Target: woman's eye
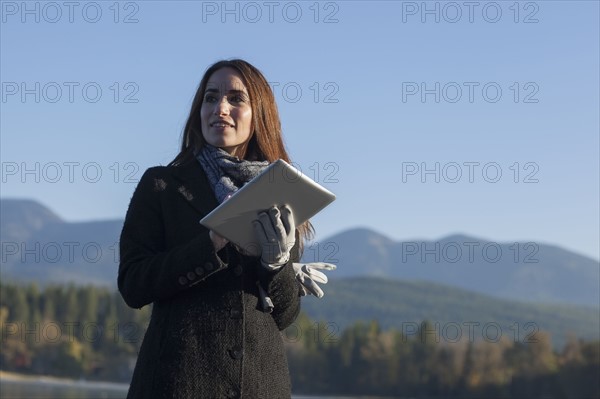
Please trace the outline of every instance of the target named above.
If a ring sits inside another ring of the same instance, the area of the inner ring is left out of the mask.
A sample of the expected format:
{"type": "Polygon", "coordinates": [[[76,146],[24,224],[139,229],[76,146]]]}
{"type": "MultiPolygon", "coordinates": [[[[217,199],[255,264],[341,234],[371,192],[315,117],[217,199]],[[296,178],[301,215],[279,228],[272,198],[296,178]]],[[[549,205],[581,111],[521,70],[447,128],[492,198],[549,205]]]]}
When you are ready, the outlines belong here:
{"type": "Polygon", "coordinates": [[[212,95],[206,95],[204,98],[204,102],[211,103],[209,102],[213,102],[217,99],[212,95]]]}
{"type": "Polygon", "coordinates": [[[235,96],[231,97],[231,101],[236,102],[243,102],[244,100],[244,98],[240,95],[233,95],[235,96]]]}

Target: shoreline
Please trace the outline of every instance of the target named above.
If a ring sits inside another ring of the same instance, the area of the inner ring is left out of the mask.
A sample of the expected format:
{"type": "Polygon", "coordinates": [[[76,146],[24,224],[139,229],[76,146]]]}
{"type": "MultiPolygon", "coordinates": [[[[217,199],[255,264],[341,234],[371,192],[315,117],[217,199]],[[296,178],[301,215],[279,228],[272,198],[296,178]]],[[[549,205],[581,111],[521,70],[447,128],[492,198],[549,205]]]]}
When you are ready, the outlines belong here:
{"type": "MultiPolygon", "coordinates": [[[[129,386],[127,383],[120,383],[105,381],[92,381],[42,375],[33,375],[11,372],[0,370],[0,382],[5,383],[26,383],[36,385],[50,385],[58,387],[71,387],[80,388],[84,390],[107,390],[127,393],[129,386]]],[[[292,399],[388,399],[387,397],[365,396],[328,396],[326,397],[318,395],[300,395],[292,393],[292,399]]]]}
{"type": "Polygon", "coordinates": [[[130,385],[126,383],[122,383],[106,381],[93,381],[81,379],[77,381],[76,379],[42,375],[32,375],[0,370],[0,382],[24,382],[36,384],[42,384],[60,386],[82,387],[95,389],[127,390],[130,385]]]}

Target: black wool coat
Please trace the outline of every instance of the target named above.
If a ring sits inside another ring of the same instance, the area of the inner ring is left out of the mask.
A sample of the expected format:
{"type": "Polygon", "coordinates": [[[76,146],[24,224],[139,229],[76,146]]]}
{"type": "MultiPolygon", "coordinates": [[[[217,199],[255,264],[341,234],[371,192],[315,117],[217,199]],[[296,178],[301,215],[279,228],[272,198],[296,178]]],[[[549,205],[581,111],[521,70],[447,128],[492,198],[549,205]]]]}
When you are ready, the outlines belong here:
{"type": "Polygon", "coordinates": [[[281,331],[294,321],[300,310],[299,286],[295,279],[291,262],[299,262],[298,235],[291,253],[290,262],[274,274],[260,271],[259,258],[241,255],[230,243],[216,254],[206,228],[198,221],[218,205],[201,165],[195,159],[183,166],[153,167],[144,173],[131,199],[120,238],[120,262],[118,276],[118,288],[126,303],[135,309],[153,303],[152,316],[141,346],[127,398],[283,398],[291,396],[291,385],[281,331]],[[275,306],[272,313],[263,313],[258,297],[257,280],[265,287],[275,306]]]}

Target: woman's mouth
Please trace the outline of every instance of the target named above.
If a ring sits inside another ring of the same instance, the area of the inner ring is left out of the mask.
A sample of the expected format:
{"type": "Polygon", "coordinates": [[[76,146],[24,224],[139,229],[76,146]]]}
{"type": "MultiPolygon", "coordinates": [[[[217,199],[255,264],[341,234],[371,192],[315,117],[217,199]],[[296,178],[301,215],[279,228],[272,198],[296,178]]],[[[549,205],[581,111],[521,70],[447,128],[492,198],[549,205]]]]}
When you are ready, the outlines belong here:
{"type": "Polygon", "coordinates": [[[209,125],[212,127],[222,128],[229,127],[233,127],[233,125],[225,122],[215,122],[209,125]]]}

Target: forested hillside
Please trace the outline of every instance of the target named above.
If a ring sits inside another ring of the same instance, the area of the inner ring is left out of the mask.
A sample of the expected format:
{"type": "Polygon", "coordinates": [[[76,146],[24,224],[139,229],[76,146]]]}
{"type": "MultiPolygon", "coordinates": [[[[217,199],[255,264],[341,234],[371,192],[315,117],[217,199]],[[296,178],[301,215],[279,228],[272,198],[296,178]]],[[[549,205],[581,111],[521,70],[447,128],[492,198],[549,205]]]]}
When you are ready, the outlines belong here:
{"type": "MultiPolygon", "coordinates": [[[[375,321],[351,324],[339,330],[330,322],[313,320],[302,314],[282,335],[287,348],[294,392],[318,394],[387,395],[406,397],[472,398],[491,397],[534,398],[596,398],[600,393],[597,376],[600,371],[600,341],[583,341],[572,336],[560,351],[554,349],[549,335],[541,330],[528,339],[516,342],[508,336],[473,338],[469,336],[439,341],[432,323],[426,321],[418,322],[414,330],[402,331],[392,328],[384,329],[375,321]]],[[[136,311],[125,306],[118,293],[95,287],[55,286],[41,290],[34,285],[25,286],[1,285],[3,294],[0,303],[0,326],[2,333],[0,348],[0,369],[17,372],[128,382],[150,313],[150,306],[136,311]]]]}

